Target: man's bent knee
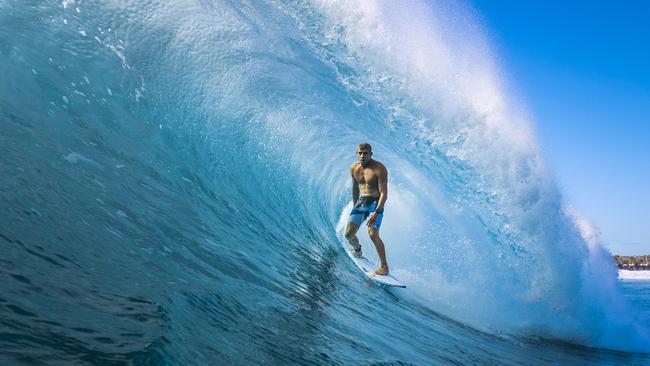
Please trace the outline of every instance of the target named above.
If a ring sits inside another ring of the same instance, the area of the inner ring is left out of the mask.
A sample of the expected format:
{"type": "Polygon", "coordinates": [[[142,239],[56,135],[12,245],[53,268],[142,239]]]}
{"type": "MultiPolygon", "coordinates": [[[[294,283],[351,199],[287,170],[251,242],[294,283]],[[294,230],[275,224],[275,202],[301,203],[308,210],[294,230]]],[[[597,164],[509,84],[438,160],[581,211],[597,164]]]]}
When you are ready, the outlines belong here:
{"type": "Polygon", "coordinates": [[[358,229],[358,227],[355,227],[356,225],[349,223],[346,228],[345,235],[346,239],[349,239],[354,238],[358,229]]]}
{"type": "Polygon", "coordinates": [[[378,229],[374,228],[375,227],[372,227],[368,228],[368,233],[371,239],[374,240],[379,238],[379,233],[378,229]]]}

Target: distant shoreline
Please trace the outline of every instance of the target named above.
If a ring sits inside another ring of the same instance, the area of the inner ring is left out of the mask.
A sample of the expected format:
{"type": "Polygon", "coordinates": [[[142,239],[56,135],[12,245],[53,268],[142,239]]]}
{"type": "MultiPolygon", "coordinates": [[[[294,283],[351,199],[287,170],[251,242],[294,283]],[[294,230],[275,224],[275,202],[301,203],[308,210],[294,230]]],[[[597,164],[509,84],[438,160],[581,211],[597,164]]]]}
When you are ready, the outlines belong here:
{"type": "Polygon", "coordinates": [[[620,270],[637,271],[650,271],[650,255],[634,256],[624,256],[614,255],[613,257],[617,265],[620,270]]]}

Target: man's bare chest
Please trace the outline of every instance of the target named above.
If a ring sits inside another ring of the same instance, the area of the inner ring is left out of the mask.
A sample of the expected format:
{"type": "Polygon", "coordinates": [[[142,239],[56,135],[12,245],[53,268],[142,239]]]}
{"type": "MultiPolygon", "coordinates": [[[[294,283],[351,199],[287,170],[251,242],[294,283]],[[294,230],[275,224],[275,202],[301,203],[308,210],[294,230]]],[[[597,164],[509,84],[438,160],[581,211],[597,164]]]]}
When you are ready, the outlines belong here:
{"type": "Polygon", "coordinates": [[[369,168],[358,168],[354,171],[353,175],[356,181],[360,184],[376,184],[377,182],[377,176],[373,169],[369,168]]]}

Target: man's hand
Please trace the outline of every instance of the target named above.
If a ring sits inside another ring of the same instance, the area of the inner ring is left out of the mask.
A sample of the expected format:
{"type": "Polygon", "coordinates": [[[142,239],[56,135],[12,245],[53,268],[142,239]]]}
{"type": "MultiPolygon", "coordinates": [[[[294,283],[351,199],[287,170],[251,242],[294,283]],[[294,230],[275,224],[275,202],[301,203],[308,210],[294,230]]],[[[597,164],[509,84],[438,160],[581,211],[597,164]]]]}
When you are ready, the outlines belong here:
{"type": "Polygon", "coordinates": [[[376,221],[378,214],[375,210],[370,216],[367,222],[367,226],[370,227],[374,227],[374,225],[376,221]]]}

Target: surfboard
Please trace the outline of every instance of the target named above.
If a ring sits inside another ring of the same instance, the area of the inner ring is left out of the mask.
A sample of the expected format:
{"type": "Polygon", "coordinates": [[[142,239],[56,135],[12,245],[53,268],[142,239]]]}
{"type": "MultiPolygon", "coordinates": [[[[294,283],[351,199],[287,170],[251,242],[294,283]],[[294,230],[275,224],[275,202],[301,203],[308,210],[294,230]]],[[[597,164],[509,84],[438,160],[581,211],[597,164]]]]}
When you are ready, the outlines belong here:
{"type": "Polygon", "coordinates": [[[401,282],[391,274],[385,275],[376,275],[372,273],[375,269],[379,267],[378,265],[374,263],[364,256],[359,257],[355,257],[351,251],[346,248],[346,251],[348,255],[353,261],[358,268],[371,280],[376,283],[380,285],[391,287],[397,287],[404,288],[407,286],[401,282]]]}

